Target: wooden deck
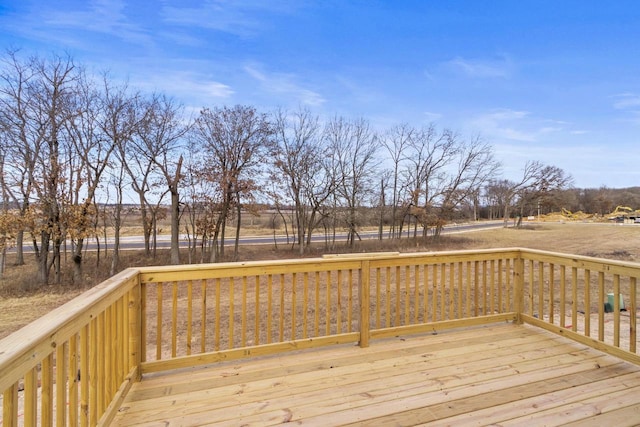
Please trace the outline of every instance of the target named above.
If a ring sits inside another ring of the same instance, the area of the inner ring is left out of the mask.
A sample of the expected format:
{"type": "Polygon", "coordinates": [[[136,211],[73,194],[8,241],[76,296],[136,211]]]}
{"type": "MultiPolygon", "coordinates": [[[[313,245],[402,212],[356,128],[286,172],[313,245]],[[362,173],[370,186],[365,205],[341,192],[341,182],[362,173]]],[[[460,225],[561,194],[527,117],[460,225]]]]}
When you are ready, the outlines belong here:
{"type": "Polygon", "coordinates": [[[223,363],[205,367],[146,376],[132,388],[112,425],[178,426],[189,425],[269,425],[285,423],[326,426],[333,425],[484,425],[488,424],[511,425],[637,425],[640,421],[640,367],[534,327],[509,324],[494,324],[489,326],[444,332],[438,335],[409,336],[383,340],[373,340],[369,349],[343,345],[223,363]]]}

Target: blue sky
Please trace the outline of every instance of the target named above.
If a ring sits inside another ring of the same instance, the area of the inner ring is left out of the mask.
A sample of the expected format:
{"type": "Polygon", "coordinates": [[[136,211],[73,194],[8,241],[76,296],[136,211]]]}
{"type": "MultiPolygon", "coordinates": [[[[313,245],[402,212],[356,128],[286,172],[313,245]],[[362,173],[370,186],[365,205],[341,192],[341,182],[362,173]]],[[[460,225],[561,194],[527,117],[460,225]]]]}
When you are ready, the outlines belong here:
{"type": "Polygon", "coordinates": [[[640,185],[640,1],[548,0],[389,1],[165,0],[99,0],[67,1],[0,0],[0,45],[43,55],[66,52],[94,72],[109,70],[114,78],[127,79],[131,86],[146,91],[164,91],[195,112],[203,106],[249,104],[268,112],[277,107],[293,109],[304,105],[321,116],[365,117],[379,131],[404,121],[417,127],[434,123],[440,128],[451,128],[468,137],[479,135],[492,144],[507,179],[516,179],[529,159],[561,167],[574,177],[576,187],[624,187],[640,185]]]}

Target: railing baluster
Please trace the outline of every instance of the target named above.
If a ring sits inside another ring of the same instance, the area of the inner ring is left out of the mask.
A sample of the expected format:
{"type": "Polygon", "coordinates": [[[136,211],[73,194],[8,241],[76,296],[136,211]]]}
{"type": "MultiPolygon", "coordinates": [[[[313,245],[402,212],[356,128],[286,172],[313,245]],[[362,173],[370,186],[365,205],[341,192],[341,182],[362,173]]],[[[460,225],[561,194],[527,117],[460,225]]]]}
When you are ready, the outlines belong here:
{"type": "MultiPolygon", "coordinates": [[[[280,342],[284,341],[284,324],[285,302],[285,278],[284,274],[280,274],[280,305],[279,328],[279,336],[280,342]]],[[[327,322],[327,329],[331,325],[327,322]]],[[[327,330],[327,336],[329,333],[327,330]]]]}
{"type": "Polygon", "coordinates": [[[410,279],[409,266],[405,266],[404,271],[404,297],[405,295],[404,302],[404,324],[406,325],[410,324],[410,279]]]}
{"type": "Polygon", "coordinates": [[[18,427],[18,419],[19,397],[18,393],[19,389],[19,383],[17,382],[11,386],[4,391],[3,396],[3,426],[8,427],[18,427]]]}
{"type": "Polygon", "coordinates": [[[413,294],[414,302],[414,322],[416,325],[419,321],[420,306],[419,305],[420,301],[419,294],[420,289],[419,284],[419,275],[420,273],[418,265],[413,265],[412,269],[414,281],[413,280],[414,296],[413,294]]]}
{"type": "MultiPolygon", "coordinates": [[[[139,316],[140,320],[140,336],[135,337],[136,346],[140,349],[140,362],[146,362],[147,360],[146,352],[147,354],[147,304],[148,288],[146,283],[142,283],[140,286],[139,302],[140,312],[139,316]]],[[[135,304],[130,308],[135,311],[136,309],[135,304]]],[[[135,327],[135,324],[131,326],[135,327]]]]}
{"type": "Polygon", "coordinates": [[[37,398],[38,380],[37,367],[34,367],[25,374],[24,381],[24,426],[34,426],[38,424],[37,407],[38,400],[37,398]]]}
{"type": "MultiPolygon", "coordinates": [[[[112,370],[111,366],[113,361],[113,357],[112,341],[113,337],[112,330],[112,306],[108,306],[103,313],[104,318],[104,322],[102,327],[104,336],[103,347],[104,345],[104,355],[100,358],[102,361],[102,374],[100,378],[102,382],[101,386],[102,394],[101,404],[106,407],[107,396],[111,395],[112,379],[112,370]]],[[[98,417],[103,413],[100,409],[98,417]]]]}
{"type": "Polygon", "coordinates": [[[572,267],[572,331],[577,332],[578,296],[578,278],[577,267],[572,267]]]}
{"type": "Polygon", "coordinates": [[[100,341],[98,337],[98,319],[92,319],[90,328],[89,341],[90,366],[89,367],[89,394],[88,407],[89,413],[88,420],[88,424],[92,426],[97,424],[98,414],[97,408],[98,404],[98,377],[99,373],[98,366],[98,344],[100,341]]]}
{"type": "Polygon", "coordinates": [[[294,272],[292,275],[291,301],[291,311],[290,309],[291,317],[291,340],[296,340],[296,323],[297,311],[296,313],[297,307],[297,273],[294,272]]]}
{"type": "Polygon", "coordinates": [[[385,297],[386,309],[385,318],[386,322],[385,323],[387,328],[390,327],[391,317],[391,289],[390,291],[391,283],[391,276],[390,278],[391,272],[390,267],[387,267],[385,277],[385,286],[386,292],[385,297]]]}
{"type": "Polygon", "coordinates": [[[480,285],[480,262],[475,260],[474,265],[474,288],[473,292],[474,304],[474,315],[476,318],[479,314],[479,301],[480,285]]]}
{"type": "Polygon", "coordinates": [[[449,275],[449,284],[448,288],[449,292],[449,319],[454,319],[455,294],[455,269],[453,263],[448,263],[449,275]]]}
{"type": "Polygon", "coordinates": [[[97,355],[97,363],[96,386],[97,391],[96,400],[96,416],[98,420],[105,409],[105,375],[106,347],[105,343],[106,339],[105,334],[105,312],[101,312],[97,317],[98,320],[97,325],[97,342],[95,346],[97,355]]]}
{"type": "Polygon", "coordinates": [[[620,274],[614,274],[613,279],[613,293],[614,303],[613,307],[614,313],[614,330],[613,345],[616,347],[620,347],[620,274]]]}
{"type": "Polygon", "coordinates": [[[630,277],[630,304],[629,308],[630,320],[629,328],[630,342],[629,352],[636,353],[637,332],[637,328],[636,324],[637,320],[637,316],[636,312],[637,308],[637,300],[636,302],[637,291],[636,287],[637,285],[637,281],[636,277],[630,277]]]}
{"type": "Polygon", "coordinates": [[[242,283],[242,288],[241,286],[242,291],[241,314],[241,347],[246,347],[247,318],[247,277],[243,275],[241,283],[242,283]]]}
{"type": "Polygon", "coordinates": [[[58,345],[56,348],[56,363],[55,386],[56,394],[55,398],[56,418],[56,424],[59,426],[67,425],[67,411],[68,407],[67,402],[67,387],[71,390],[73,382],[73,377],[67,377],[68,367],[67,353],[69,352],[69,342],[66,342],[62,345],[58,345]]]}
{"type": "Polygon", "coordinates": [[[565,329],[566,321],[566,270],[564,265],[561,265],[560,268],[560,326],[565,329]]]}
{"type": "Polygon", "coordinates": [[[376,323],[376,327],[378,330],[381,326],[381,268],[377,267],[376,270],[376,323]]]}
{"type": "Polygon", "coordinates": [[[75,334],[70,337],[68,349],[68,372],[67,376],[68,380],[68,390],[69,388],[68,397],[69,406],[68,415],[69,425],[75,426],[79,424],[78,413],[79,402],[78,399],[78,383],[80,379],[79,377],[78,364],[78,345],[77,334],[75,334]]]}
{"type": "Polygon", "coordinates": [[[171,356],[172,358],[176,357],[177,353],[177,329],[178,307],[178,286],[176,281],[172,281],[172,303],[171,326],[171,356]]]}
{"type": "Polygon", "coordinates": [[[458,304],[458,310],[457,315],[460,319],[464,317],[463,310],[463,302],[462,304],[463,298],[463,262],[458,262],[457,273],[457,282],[458,304]]]}
{"type": "Polygon", "coordinates": [[[429,299],[428,294],[429,296],[429,288],[428,267],[427,263],[422,265],[423,275],[423,322],[427,324],[429,316],[428,318],[429,299]]]}
{"type": "Polygon", "coordinates": [[[190,279],[187,283],[187,317],[186,352],[187,355],[191,355],[192,349],[193,320],[193,283],[190,279]]]}
{"type": "Polygon", "coordinates": [[[347,321],[348,323],[347,332],[352,332],[353,327],[352,326],[353,312],[352,314],[353,300],[353,269],[349,269],[348,278],[348,293],[347,316],[347,321]]]}
{"type": "Polygon", "coordinates": [[[273,277],[270,273],[267,277],[267,344],[270,344],[272,341],[272,330],[273,324],[272,326],[273,304],[273,277]]]}
{"type": "Polygon", "coordinates": [[[201,279],[201,335],[200,339],[201,343],[200,350],[201,353],[205,353],[206,349],[207,323],[207,279],[201,279]]]}
{"type": "Polygon", "coordinates": [[[163,301],[164,287],[162,283],[157,283],[156,287],[157,301],[156,328],[156,360],[162,360],[162,350],[163,322],[163,301]]]}
{"type": "Polygon", "coordinates": [[[235,305],[234,294],[235,282],[235,278],[231,277],[228,281],[229,314],[229,318],[228,333],[229,334],[228,341],[228,348],[230,349],[235,348],[234,333],[235,305]]]}
{"type": "Polygon", "coordinates": [[[544,262],[540,261],[538,263],[538,315],[540,319],[544,320],[544,298],[545,294],[544,289],[544,278],[545,280],[544,274],[545,270],[544,266],[544,262]]]}
{"type": "Polygon", "coordinates": [[[534,265],[535,265],[533,260],[529,260],[528,267],[529,276],[528,283],[528,298],[527,296],[528,304],[528,311],[527,311],[530,316],[534,316],[534,277],[535,269],[534,265]]]}
{"type": "Polygon", "coordinates": [[[495,260],[491,259],[489,263],[490,272],[489,281],[489,314],[495,314],[495,288],[496,284],[495,275],[495,260]]]}
{"type": "Polygon", "coordinates": [[[360,333],[359,342],[360,347],[364,348],[369,346],[370,324],[370,261],[366,260],[361,263],[359,276],[358,291],[358,296],[359,304],[358,311],[360,316],[358,320],[360,333]]]}
{"type": "Polygon", "coordinates": [[[487,266],[487,262],[485,259],[482,263],[482,315],[487,315],[487,311],[488,303],[487,298],[488,294],[487,283],[488,275],[487,266]]]}
{"type": "Polygon", "coordinates": [[[555,266],[552,262],[549,265],[549,285],[548,283],[549,291],[549,322],[554,325],[555,313],[555,308],[554,304],[555,298],[555,266]]]}
{"type": "Polygon", "coordinates": [[[599,299],[598,303],[599,307],[598,316],[598,340],[604,342],[605,338],[604,309],[605,299],[604,301],[605,291],[605,277],[604,272],[598,272],[598,287],[599,299]]]}
{"type": "Polygon", "coordinates": [[[81,330],[80,335],[80,424],[82,427],[86,427],[89,422],[90,386],[90,377],[91,379],[90,366],[92,365],[90,348],[90,332],[94,319],[89,324],[84,326],[81,330]]]}
{"type": "Polygon", "coordinates": [[[471,261],[466,261],[466,285],[465,312],[467,317],[472,317],[471,307],[472,291],[472,285],[471,287],[472,279],[471,281],[472,275],[472,266],[471,261]]]}
{"type": "Polygon", "coordinates": [[[254,341],[254,345],[259,345],[260,343],[260,310],[260,276],[256,274],[255,279],[255,312],[254,341]]]}
{"type": "Polygon", "coordinates": [[[446,265],[443,261],[440,265],[440,306],[441,320],[446,320],[446,265]]]}
{"type": "Polygon", "coordinates": [[[511,259],[506,259],[505,262],[505,312],[513,311],[515,306],[511,299],[511,295],[515,295],[511,288],[512,284],[512,274],[516,274],[515,271],[512,273],[511,266],[511,259]]]}
{"type": "Polygon", "coordinates": [[[221,279],[216,277],[215,282],[215,323],[214,327],[215,329],[214,334],[215,332],[214,350],[219,351],[221,347],[221,279]]]}
{"type": "Polygon", "coordinates": [[[314,322],[314,336],[317,337],[319,336],[320,314],[320,274],[317,270],[314,275],[315,293],[315,299],[314,322]]]}
{"type": "Polygon", "coordinates": [[[109,350],[107,357],[109,364],[110,374],[107,375],[108,383],[107,392],[105,395],[105,408],[108,406],[111,399],[118,389],[119,382],[118,381],[118,356],[120,347],[118,347],[118,303],[117,301],[111,305],[109,313],[109,322],[111,325],[111,336],[109,336],[109,350]]]}
{"type": "Polygon", "coordinates": [[[302,338],[305,339],[307,338],[308,320],[308,274],[306,271],[303,275],[303,292],[302,323],[302,338]]]}
{"type": "Polygon", "coordinates": [[[497,260],[497,268],[496,272],[497,276],[497,281],[496,285],[497,289],[496,294],[497,301],[496,302],[497,309],[497,313],[504,313],[503,300],[503,259],[501,258],[497,260]]]}
{"type": "Polygon", "coordinates": [[[41,387],[40,385],[41,395],[40,404],[41,408],[40,425],[45,426],[51,426],[53,423],[53,367],[54,363],[53,358],[53,354],[50,354],[42,360],[40,376],[41,376],[41,387]]]}
{"type": "Polygon", "coordinates": [[[591,335],[591,326],[590,322],[591,312],[591,277],[590,270],[586,269],[584,272],[584,332],[585,336],[590,337],[591,335]]]}
{"type": "Polygon", "coordinates": [[[402,297],[401,296],[401,288],[400,267],[396,265],[394,278],[395,282],[395,321],[394,326],[400,326],[401,304],[402,297]]]}
{"type": "Polygon", "coordinates": [[[119,307],[120,315],[118,319],[119,321],[119,331],[120,349],[118,352],[119,357],[118,370],[118,381],[116,385],[116,390],[117,390],[127,374],[135,364],[129,365],[129,358],[132,353],[132,350],[130,346],[131,342],[129,334],[129,327],[130,323],[128,305],[130,299],[130,295],[133,291],[133,290],[122,296],[119,302],[119,307]]]}

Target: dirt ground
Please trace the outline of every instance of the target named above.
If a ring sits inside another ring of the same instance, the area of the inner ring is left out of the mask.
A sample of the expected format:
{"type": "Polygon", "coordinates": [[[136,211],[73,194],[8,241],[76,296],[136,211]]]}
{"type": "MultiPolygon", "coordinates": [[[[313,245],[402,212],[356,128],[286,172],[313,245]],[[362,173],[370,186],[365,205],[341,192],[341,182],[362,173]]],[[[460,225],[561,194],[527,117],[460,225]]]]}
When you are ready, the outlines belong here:
{"type": "MultiPolygon", "coordinates": [[[[636,262],[640,262],[640,225],[626,224],[559,223],[536,223],[532,222],[519,229],[501,228],[442,236],[439,242],[407,239],[396,241],[378,241],[358,242],[354,248],[348,248],[342,245],[329,252],[358,252],[392,250],[404,252],[454,250],[508,247],[522,247],[636,262]]],[[[51,286],[42,291],[19,295],[0,291],[0,339],[87,290],[89,284],[83,287],[73,286],[51,286]]],[[[282,247],[276,248],[270,245],[243,248],[239,257],[241,261],[264,259],[282,259],[298,257],[297,251],[282,247]]],[[[308,256],[320,256],[326,250],[320,246],[314,248],[308,256]]],[[[143,258],[138,254],[129,254],[137,260],[130,265],[136,265],[143,258]]],[[[0,282],[0,287],[9,285],[6,279],[0,282]]]]}

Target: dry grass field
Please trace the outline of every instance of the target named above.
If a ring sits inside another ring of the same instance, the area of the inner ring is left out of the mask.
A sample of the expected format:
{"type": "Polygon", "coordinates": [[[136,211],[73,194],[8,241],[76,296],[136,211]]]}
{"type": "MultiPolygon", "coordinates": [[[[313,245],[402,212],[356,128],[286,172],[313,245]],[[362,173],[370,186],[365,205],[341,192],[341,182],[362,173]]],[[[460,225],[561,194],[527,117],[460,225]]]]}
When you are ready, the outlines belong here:
{"type": "MultiPolygon", "coordinates": [[[[437,243],[430,240],[417,242],[413,240],[389,241],[382,242],[376,241],[359,242],[355,248],[337,247],[338,252],[369,252],[391,250],[405,252],[492,248],[505,247],[522,247],[636,262],[640,261],[640,225],[565,223],[530,223],[519,229],[505,229],[501,228],[442,236],[437,243]]],[[[16,291],[16,282],[27,279],[34,266],[27,265],[19,268],[9,266],[5,278],[0,283],[0,338],[5,336],[76,296],[102,279],[105,274],[88,274],[86,283],[79,285],[69,285],[51,286],[39,292],[25,293],[16,291]]],[[[297,257],[297,253],[289,248],[266,246],[241,248],[240,260],[276,259],[297,257]]],[[[126,253],[125,265],[130,266],[141,265],[148,261],[137,252],[126,253]]],[[[324,252],[324,247],[315,247],[308,256],[318,256],[324,252]]],[[[162,254],[153,264],[163,263],[166,254],[162,254]]]]}

